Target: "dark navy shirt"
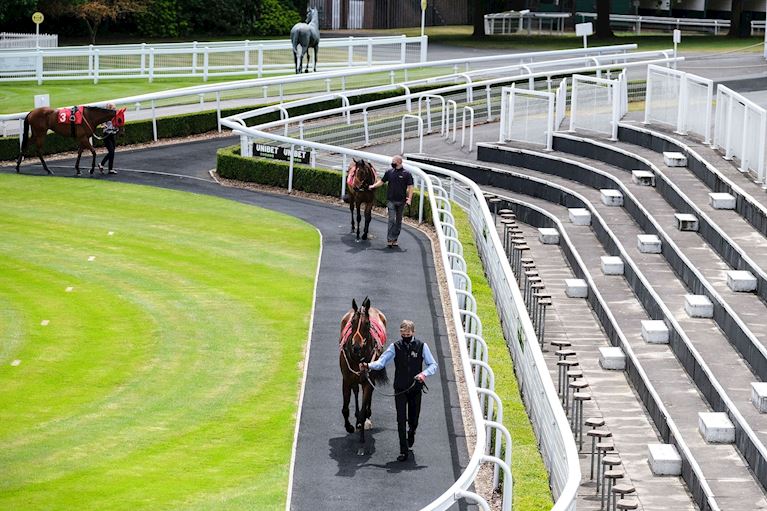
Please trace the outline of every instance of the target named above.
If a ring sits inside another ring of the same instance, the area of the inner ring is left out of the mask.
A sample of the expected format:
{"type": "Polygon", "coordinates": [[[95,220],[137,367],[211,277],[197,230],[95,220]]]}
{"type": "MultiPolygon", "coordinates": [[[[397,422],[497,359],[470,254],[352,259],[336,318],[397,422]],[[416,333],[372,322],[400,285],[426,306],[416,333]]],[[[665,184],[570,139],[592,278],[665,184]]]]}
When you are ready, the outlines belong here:
{"type": "Polygon", "coordinates": [[[386,172],[382,178],[382,181],[388,183],[387,196],[387,201],[401,202],[405,200],[407,196],[407,187],[414,184],[413,178],[410,172],[402,168],[398,169],[390,168],[386,172]]]}

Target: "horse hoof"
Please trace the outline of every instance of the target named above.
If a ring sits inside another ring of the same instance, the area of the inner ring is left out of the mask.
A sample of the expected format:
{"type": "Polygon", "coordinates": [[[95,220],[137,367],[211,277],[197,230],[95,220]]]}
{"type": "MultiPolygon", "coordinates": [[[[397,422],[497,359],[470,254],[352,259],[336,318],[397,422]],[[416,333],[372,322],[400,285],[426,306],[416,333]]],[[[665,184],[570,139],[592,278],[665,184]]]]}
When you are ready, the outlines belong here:
{"type": "Polygon", "coordinates": [[[362,236],[362,240],[366,240],[368,239],[368,235],[367,234],[363,234],[362,236]]]}
{"type": "Polygon", "coordinates": [[[352,424],[347,423],[345,426],[347,433],[352,433],[354,432],[354,428],[350,425],[352,424]]]}
{"type": "Polygon", "coordinates": [[[356,430],[359,431],[363,429],[363,424],[359,423],[357,423],[356,426],[356,430]]]}
{"type": "Polygon", "coordinates": [[[373,428],[373,424],[371,420],[370,419],[366,419],[364,426],[364,427],[366,430],[370,430],[373,428]]]}

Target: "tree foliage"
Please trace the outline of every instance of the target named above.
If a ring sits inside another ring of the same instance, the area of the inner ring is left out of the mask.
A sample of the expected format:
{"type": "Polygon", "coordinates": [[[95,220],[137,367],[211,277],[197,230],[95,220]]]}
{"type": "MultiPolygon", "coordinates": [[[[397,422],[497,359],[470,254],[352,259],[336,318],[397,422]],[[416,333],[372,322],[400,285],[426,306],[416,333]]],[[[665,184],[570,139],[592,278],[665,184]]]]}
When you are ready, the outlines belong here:
{"type": "Polygon", "coordinates": [[[146,10],[149,0],[49,0],[46,4],[49,12],[55,15],[70,16],[85,22],[90,35],[91,43],[95,43],[97,33],[100,26],[107,21],[115,21],[124,18],[128,15],[140,13],[146,10]]]}
{"type": "Polygon", "coordinates": [[[26,20],[26,24],[32,28],[31,16],[36,10],[37,0],[0,0],[0,25],[9,22],[19,20],[19,21],[26,20]]]}

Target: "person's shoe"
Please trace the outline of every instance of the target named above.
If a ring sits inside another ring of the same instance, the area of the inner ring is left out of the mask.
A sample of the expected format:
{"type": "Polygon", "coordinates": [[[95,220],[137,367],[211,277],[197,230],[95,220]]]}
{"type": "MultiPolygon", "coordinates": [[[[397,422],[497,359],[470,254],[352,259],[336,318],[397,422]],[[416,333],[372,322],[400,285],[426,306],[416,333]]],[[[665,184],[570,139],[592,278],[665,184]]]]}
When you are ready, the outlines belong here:
{"type": "Polygon", "coordinates": [[[402,453],[397,457],[397,461],[402,462],[408,461],[409,455],[406,451],[406,453],[402,453]]]}
{"type": "Polygon", "coordinates": [[[99,164],[98,167],[99,172],[102,174],[103,174],[104,169],[103,164],[99,164]]]}
{"type": "Polygon", "coordinates": [[[110,170],[109,169],[108,174],[116,174],[119,173],[115,170],[110,170]]]}
{"type": "Polygon", "coordinates": [[[413,446],[414,442],[415,432],[413,431],[408,431],[407,438],[407,443],[409,448],[413,446]]]}

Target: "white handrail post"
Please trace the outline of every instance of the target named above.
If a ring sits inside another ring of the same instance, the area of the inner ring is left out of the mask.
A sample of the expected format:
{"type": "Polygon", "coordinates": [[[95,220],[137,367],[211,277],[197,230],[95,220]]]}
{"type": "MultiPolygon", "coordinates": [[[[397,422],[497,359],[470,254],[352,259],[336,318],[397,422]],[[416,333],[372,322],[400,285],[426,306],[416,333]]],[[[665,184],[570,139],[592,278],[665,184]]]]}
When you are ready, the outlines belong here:
{"type": "Polygon", "coordinates": [[[349,44],[347,54],[348,52],[348,57],[347,66],[352,68],[353,64],[354,44],[353,40],[353,36],[349,38],[349,44]]]}
{"type": "Polygon", "coordinates": [[[218,133],[222,132],[221,117],[220,91],[216,91],[216,105],[217,117],[217,121],[218,133]]]}
{"type": "Polygon", "coordinates": [[[419,224],[423,223],[423,215],[425,196],[425,180],[419,178],[420,184],[419,205],[419,209],[418,220],[419,224]]]}
{"type": "Polygon", "coordinates": [[[294,150],[295,146],[291,144],[290,149],[289,169],[288,184],[288,194],[292,193],[293,180],[294,164],[294,150]]]}
{"type": "Polygon", "coordinates": [[[87,75],[89,79],[93,76],[94,62],[93,64],[94,52],[94,48],[92,44],[91,43],[88,47],[88,70],[87,75]]]}
{"type": "Polygon", "coordinates": [[[724,159],[728,160],[732,160],[732,143],[733,121],[734,98],[733,98],[728,94],[723,94],[727,99],[726,127],[725,144],[725,154],[724,159]]]}
{"type": "Polygon", "coordinates": [[[250,63],[250,57],[249,40],[245,40],[244,43],[243,67],[243,71],[247,73],[249,71],[250,63]]]}
{"type": "Polygon", "coordinates": [[[404,64],[405,63],[407,62],[407,55],[406,51],[407,39],[404,35],[402,38],[400,45],[400,63],[404,64]]]}
{"type": "Polygon", "coordinates": [[[487,113],[487,118],[488,122],[492,122],[492,113],[491,92],[491,85],[487,85],[486,87],[486,91],[487,113]]]}
{"type": "Polygon", "coordinates": [[[203,50],[204,51],[203,62],[203,81],[207,82],[208,78],[209,70],[209,49],[206,45],[203,50]]]}
{"type": "Polygon", "coordinates": [[[155,100],[151,100],[150,104],[151,104],[152,125],[153,133],[153,138],[155,142],[158,141],[157,119],[156,115],[155,104],[155,100]]]}
{"type": "Polygon", "coordinates": [[[342,167],[342,177],[341,196],[343,199],[343,197],[346,193],[347,168],[347,154],[345,153],[343,154],[342,167]]]}
{"type": "Polygon", "coordinates": [[[647,74],[645,96],[645,112],[643,124],[649,124],[650,122],[649,115],[650,117],[650,110],[652,102],[652,97],[651,93],[652,89],[652,66],[648,66],[647,70],[647,74]]]}
{"type": "Polygon", "coordinates": [[[621,117],[620,111],[621,99],[621,84],[620,79],[610,84],[608,88],[612,90],[612,117],[611,136],[610,140],[617,141],[618,139],[618,124],[621,117]]]}
{"type": "Polygon", "coordinates": [[[704,144],[711,144],[711,126],[713,103],[713,84],[709,83],[707,87],[706,102],[705,124],[704,137],[704,144]]]}
{"type": "Polygon", "coordinates": [[[94,50],[94,84],[98,84],[99,79],[100,65],[100,52],[98,48],[94,50]]]}
{"type": "Polygon", "coordinates": [[[146,65],[146,43],[141,43],[140,58],[140,76],[144,77],[146,65]]]}
{"type": "Polygon", "coordinates": [[[363,109],[363,125],[364,129],[365,145],[369,145],[369,134],[368,115],[367,108],[363,109]]]}
{"type": "Polygon", "coordinates": [[[420,38],[420,62],[424,64],[427,60],[428,37],[428,36],[424,35],[423,34],[420,38]]]}
{"type": "Polygon", "coordinates": [[[193,41],[192,46],[192,75],[196,74],[197,70],[197,61],[198,47],[198,43],[197,41],[193,41]]]}
{"type": "Polygon", "coordinates": [[[43,54],[42,50],[38,49],[36,53],[36,76],[38,85],[42,85],[43,81],[43,54]]]}
{"type": "Polygon", "coordinates": [[[680,79],[680,88],[678,109],[677,116],[677,128],[676,133],[682,135],[686,135],[688,92],[688,81],[687,74],[683,74],[680,79]]]}
{"type": "Polygon", "coordinates": [[[748,121],[750,109],[747,105],[744,104],[744,112],[742,126],[742,130],[740,134],[742,140],[740,157],[741,163],[739,170],[744,173],[747,173],[751,163],[747,156],[747,149],[749,140],[748,133],[748,121]]]}
{"type": "Polygon", "coordinates": [[[258,44],[257,65],[257,78],[261,78],[263,74],[263,54],[264,48],[262,44],[260,44],[259,46],[258,44]]]}
{"type": "Polygon", "coordinates": [[[574,132],[574,122],[577,112],[577,95],[578,77],[574,75],[572,78],[571,106],[570,115],[570,119],[569,132],[574,132]]]}
{"type": "Polygon", "coordinates": [[[149,60],[149,77],[148,79],[150,83],[153,82],[154,77],[155,65],[155,49],[152,47],[150,47],[149,60]]]}
{"type": "Polygon", "coordinates": [[[553,142],[554,120],[555,111],[554,106],[554,96],[553,94],[549,97],[548,104],[548,111],[547,132],[547,136],[546,149],[550,152],[553,148],[553,142]]]}
{"type": "Polygon", "coordinates": [[[758,177],[762,184],[762,189],[767,189],[767,176],[765,168],[765,137],[767,137],[767,114],[763,110],[760,115],[760,133],[759,144],[757,154],[758,161],[757,170],[758,177]]]}
{"type": "Polygon", "coordinates": [[[373,43],[372,38],[368,38],[367,43],[367,66],[371,66],[373,62],[373,43]]]}

